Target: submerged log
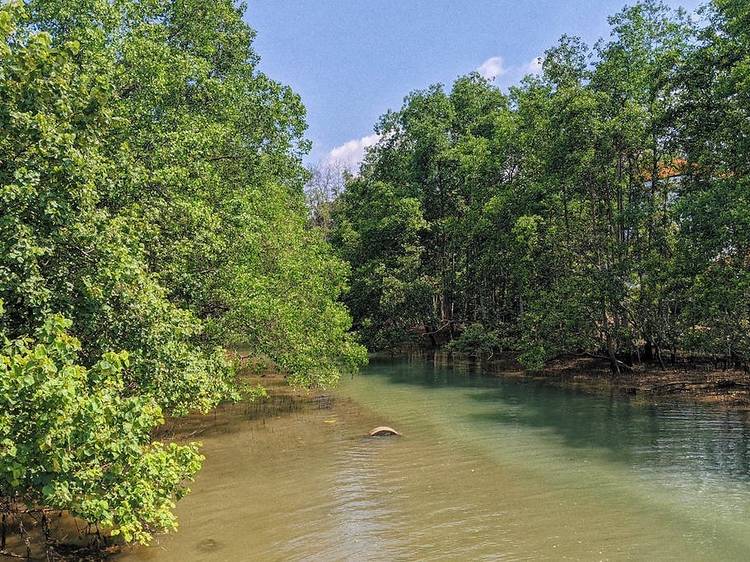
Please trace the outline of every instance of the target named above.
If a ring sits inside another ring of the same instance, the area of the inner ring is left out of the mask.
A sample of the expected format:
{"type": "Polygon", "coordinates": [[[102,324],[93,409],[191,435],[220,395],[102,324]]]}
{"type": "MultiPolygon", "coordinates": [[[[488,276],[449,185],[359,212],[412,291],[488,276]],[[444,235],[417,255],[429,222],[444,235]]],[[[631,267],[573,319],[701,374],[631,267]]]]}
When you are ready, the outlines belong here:
{"type": "Polygon", "coordinates": [[[400,436],[401,434],[393,428],[386,426],[380,426],[375,428],[369,432],[369,436],[400,436]]]}

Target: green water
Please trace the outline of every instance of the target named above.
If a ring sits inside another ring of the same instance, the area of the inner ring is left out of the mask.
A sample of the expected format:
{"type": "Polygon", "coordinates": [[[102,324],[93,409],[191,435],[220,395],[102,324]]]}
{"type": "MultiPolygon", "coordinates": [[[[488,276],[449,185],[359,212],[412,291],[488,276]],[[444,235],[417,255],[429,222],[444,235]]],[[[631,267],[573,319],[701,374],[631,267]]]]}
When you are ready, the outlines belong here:
{"type": "Polygon", "coordinates": [[[126,558],[164,560],[750,560],[750,427],[744,413],[680,403],[646,404],[619,396],[593,396],[532,382],[504,379],[420,361],[374,361],[363,374],[343,383],[331,401],[316,402],[305,408],[261,421],[255,409],[239,406],[223,411],[201,436],[208,461],[192,493],[178,508],[183,528],[156,546],[126,553],[126,558]],[[388,424],[403,432],[403,438],[363,438],[372,426],[388,424]]]}

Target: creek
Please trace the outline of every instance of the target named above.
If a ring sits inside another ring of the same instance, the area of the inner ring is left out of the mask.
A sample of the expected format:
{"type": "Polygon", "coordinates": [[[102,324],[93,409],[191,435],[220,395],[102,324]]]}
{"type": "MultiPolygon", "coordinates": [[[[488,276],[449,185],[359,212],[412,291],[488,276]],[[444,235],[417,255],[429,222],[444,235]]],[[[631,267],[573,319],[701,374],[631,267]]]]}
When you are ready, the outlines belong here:
{"type": "Polygon", "coordinates": [[[483,375],[475,369],[450,367],[427,360],[375,360],[358,376],[345,380],[330,396],[299,403],[291,399],[276,400],[275,406],[239,404],[222,409],[217,415],[193,421],[207,459],[190,495],[178,504],[181,529],[151,547],[128,550],[119,558],[130,561],[339,560],[747,560],[750,556],[750,426],[747,413],[687,403],[646,403],[629,396],[586,393],[533,381],[483,375]],[[381,424],[399,429],[403,437],[367,438],[367,431],[381,424]]]}

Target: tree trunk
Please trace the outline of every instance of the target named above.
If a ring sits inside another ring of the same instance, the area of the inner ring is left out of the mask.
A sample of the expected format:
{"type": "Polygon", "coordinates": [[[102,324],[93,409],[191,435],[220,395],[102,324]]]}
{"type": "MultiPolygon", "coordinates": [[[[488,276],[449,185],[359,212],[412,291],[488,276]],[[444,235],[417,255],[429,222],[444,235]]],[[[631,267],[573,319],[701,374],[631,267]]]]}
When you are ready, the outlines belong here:
{"type": "Polygon", "coordinates": [[[607,352],[609,359],[610,363],[610,367],[613,373],[618,376],[621,374],[618,360],[615,353],[611,336],[608,332],[606,336],[607,348],[607,352]]]}
{"type": "Polygon", "coordinates": [[[654,357],[653,349],[653,345],[650,339],[647,338],[645,341],[644,348],[643,357],[645,361],[653,361],[654,357]]]}

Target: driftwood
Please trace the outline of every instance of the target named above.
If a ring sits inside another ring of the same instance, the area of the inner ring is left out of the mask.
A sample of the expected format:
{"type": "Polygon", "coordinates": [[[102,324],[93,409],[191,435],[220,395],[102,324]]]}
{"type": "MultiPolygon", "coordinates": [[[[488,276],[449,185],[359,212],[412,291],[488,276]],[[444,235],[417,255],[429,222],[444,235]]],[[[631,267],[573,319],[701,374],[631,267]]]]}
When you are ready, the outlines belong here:
{"type": "MultiPolygon", "coordinates": [[[[607,356],[599,355],[587,352],[585,352],[577,355],[583,356],[595,359],[603,360],[607,361],[611,363],[612,360],[613,359],[607,356]]],[[[618,368],[620,368],[628,372],[634,372],[633,367],[616,358],[613,358],[618,368]]]]}
{"type": "Polygon", "coordinates": [[[373,437],[374,436],[400,436],[401,434],[393,428],[386,426],[380,426],[375,428],[369,432],[369,436],[373,437]]]}

